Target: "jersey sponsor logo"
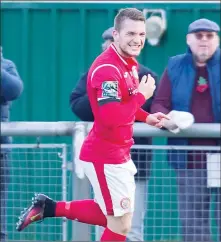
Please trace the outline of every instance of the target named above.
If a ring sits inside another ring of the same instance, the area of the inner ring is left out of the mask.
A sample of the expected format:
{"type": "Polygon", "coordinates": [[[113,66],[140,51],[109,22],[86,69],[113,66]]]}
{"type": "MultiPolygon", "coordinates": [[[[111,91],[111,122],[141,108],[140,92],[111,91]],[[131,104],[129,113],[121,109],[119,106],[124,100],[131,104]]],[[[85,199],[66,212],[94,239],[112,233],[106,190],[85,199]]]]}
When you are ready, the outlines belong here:
{"type": "Polygon", "coordinates": [[[128,88],[129,96],[134,95],[136,95],[138,93],[138,89],[136,89],[128,88]]]}
{"type": "Polygon", "coordinates": [[[120,203],[121,207],[124,209],[129,209],[131,205],[130,199],[128,198],[123,198],[120,203]]]}
{"type": "Polygon", "coordinates": [[[124,78],[127,78],[128,76],[128,72],[125,72],[124,74],[124,78]]]}
{"type": "Polygon", "coordinates": [[[133,76],[137,79],[139,79],[138,73],[136,67],[137,66],[133,66],[132,68],[132,72],[133,76]]]}
{"type": "Polygon", "coordinates": [[[116,81],[104,81],[102,84],[102,97],[110,97],[117,98],[118,96],[118,82],[116,81]]]}

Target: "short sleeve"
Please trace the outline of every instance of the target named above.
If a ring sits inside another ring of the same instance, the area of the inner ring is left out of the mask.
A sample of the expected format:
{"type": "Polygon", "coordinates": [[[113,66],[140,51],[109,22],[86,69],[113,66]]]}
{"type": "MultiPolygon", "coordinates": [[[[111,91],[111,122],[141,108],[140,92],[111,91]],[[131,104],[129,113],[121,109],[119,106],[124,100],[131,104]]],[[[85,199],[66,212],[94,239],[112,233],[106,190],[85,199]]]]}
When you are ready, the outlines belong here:
{"type": "Polygon", "coordinates": [[[91,86],[96,89],[97,100],[99,105],[102,105],[111,102],[120,102],[121,100],[122,95],[120,87],[121,79],[121,74],[119,70],[116,66],[112,65],[103,65],[99,67],[97,67],[93,73],[92,71],[91,80],[91,86]]]}

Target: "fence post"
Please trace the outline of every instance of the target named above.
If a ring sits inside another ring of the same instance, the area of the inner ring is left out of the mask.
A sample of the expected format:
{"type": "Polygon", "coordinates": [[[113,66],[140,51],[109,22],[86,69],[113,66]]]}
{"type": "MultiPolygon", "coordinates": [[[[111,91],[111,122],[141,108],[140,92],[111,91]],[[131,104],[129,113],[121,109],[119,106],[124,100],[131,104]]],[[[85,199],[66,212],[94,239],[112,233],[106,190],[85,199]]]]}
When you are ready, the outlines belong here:
{"type": "MultiPolygon", "coordinates": [[[[62,199],[63,201],[67,201],[67,146],[65,143],[62,148],[62,154],[60,154],[60,158],[62,158],[62,199]]],[[[62,236],[63,241],[67,241],[67,218],[63,217],[62,226],[63,231],[62,236]]]]}
{"type": "MultiPolygon", "coordinates": [[[[75,160],[76,159],[78,159],[79,153],[79,151],[81,147],[82,142],[84,139],[86,135],[86,123],[78,122],[77,121],[73,131],[73,137],[72,135],[73,143],[72,141],[73,147],[73,171],[72,169],[73,175],[72,184],[73,194],[73,198],[74,200],[78,200],[87,199],[91,197],[90,188],[90,184],[87,178],[85,177],[81,179],[77,176],[76,172],[76,168],[79,176],[81,171],[79,169],[81,168],[76,167],[75,160]]],[[[72,241],[91,241],[91,236],[90,225],[85,224],[73,221],[72,226],[72,241]]]]}

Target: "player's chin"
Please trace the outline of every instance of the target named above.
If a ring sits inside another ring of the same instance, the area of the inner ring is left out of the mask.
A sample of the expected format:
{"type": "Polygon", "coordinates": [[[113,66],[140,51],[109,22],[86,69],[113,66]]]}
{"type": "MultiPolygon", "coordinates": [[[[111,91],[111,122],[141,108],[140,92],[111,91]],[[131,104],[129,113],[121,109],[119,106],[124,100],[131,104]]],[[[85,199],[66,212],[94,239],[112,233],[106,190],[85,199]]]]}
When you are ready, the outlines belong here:
{"type": "Polygon", "coordinates": [[[141,49],[136,49],[138,50],[129,50],[128,52],[131,57],[136,57],[140,55],[141,49]]]}

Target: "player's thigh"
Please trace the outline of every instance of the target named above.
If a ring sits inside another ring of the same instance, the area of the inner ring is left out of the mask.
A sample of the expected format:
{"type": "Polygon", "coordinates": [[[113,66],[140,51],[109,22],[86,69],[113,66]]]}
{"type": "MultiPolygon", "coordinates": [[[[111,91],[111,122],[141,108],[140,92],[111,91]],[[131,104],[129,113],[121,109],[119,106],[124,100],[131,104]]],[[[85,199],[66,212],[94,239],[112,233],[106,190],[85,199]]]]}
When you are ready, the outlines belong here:
{"type": "Polygon", "coordinates": [[[122,164],[105,164],[104,167],[104,171],[108,189],[109,189],[111,199],[113,208],[113,213],[111,214],[106,214],[108,215],[112,215],[116,217],[122,216],[125,214],[129,213],[133,213],[134,209],[135,193],[135,188],[136,188],[134,176],[136,174],[137,170],[132,160],[122,164]]]}
{"type": "Polygon", "coordinates": [[[91,185],[93,189],[94,197],[95,202],[97,202],[101,209],[104,214],[105,216],[106,214],[105,204],[102,193],[100,186],[99,177],[98,179],[99,174],[97,174],[97,172],[94,166],[94,163],[90,162],[86,162],[82,161],[82,165],[84,170],[84,172],[90,182],[91,185]]]}

